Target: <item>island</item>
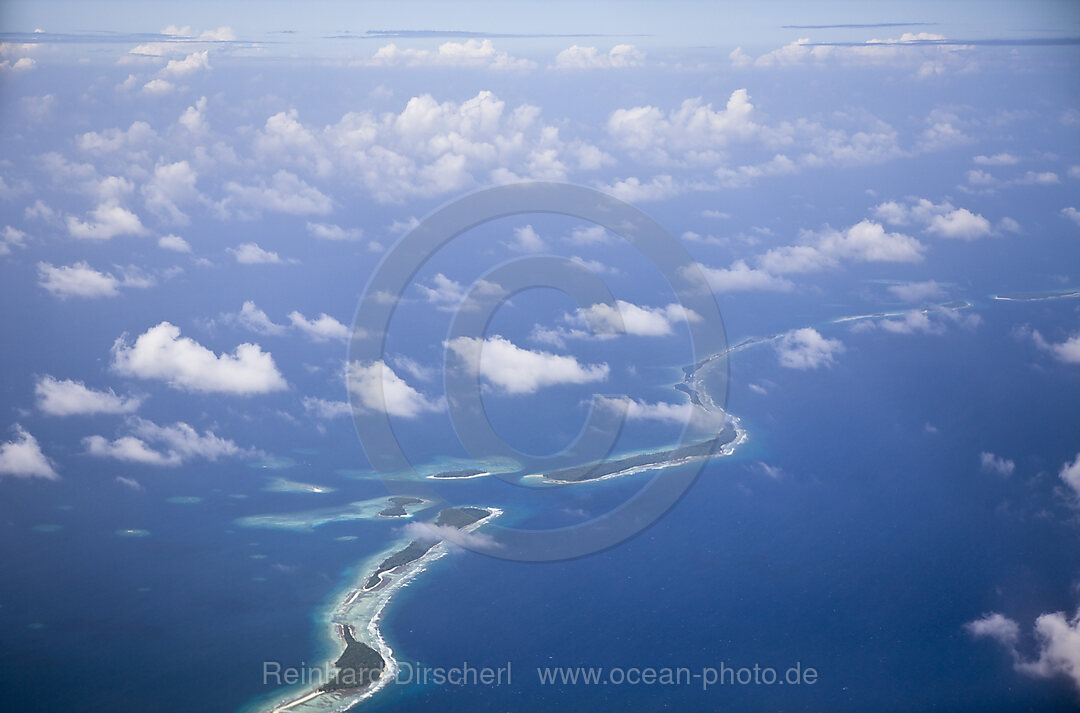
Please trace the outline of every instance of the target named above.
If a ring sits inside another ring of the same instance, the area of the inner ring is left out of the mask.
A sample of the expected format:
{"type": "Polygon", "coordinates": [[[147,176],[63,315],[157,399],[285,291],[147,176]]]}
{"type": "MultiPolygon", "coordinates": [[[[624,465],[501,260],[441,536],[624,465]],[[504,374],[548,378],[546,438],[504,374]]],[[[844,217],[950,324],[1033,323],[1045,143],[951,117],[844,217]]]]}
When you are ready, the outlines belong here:
{"type": "Polygon", "coordinates": [[[406,496],[393,496],[388,499],[388,503],[386,507],[378,513],[378,516],[385,517],[403,517],[409,514],[404,506],[415,504],[421,504],[425,502],[423,499],[406,496]]]}
{"type": "MultiPolygon", "coordinates": [[[[440,535],[450,528],[469,533],[502,513],[495,507],[458,506],[443,509],[431,522],[430,537],[415,537],[397,543],[369,559],[349,575],[349,583],[331,598],[319,617],[323,625],[323,648],[328,653],[322,665],[314,669],[294,687],[268,696],[245,709],[245,713],[327,713],[349,709],[374,695],[396,678],[400,668],[381,632],[380,625],[385,608],[396,593],[435,560],[449,551],[440,535]]],[[[390,507],[415,503],[396,502],[390,498],[390,507]]],[[[404,496],[393,497],[412,500],[404,496]]]]}
{"type": "Polygon", "coordinates": [[[435,479],[457,479],[470,478],[489,474],[488,472],[479,469],[472,468],[468,469],[454,470],[436,473],[428,477],[435,479]]]}
{"type": "Polygon", "coordinates": [[[601,461],[549,471],[540,475],[546,481],[556,483],[578,483],[603,479],[667,467],[726,453],[724,447],[741,442],[742,434],[736,422],[725,426],[716,437],[699,442],[668,449],[664,449],[608,460],[601,461]]]}
{"type": "MultiPolygon", "coordinates": [[[[371,590],[381,584],[383,574],[418,560],[430,551],[440,540],[432,538],[430,539],[416,539],[412,541],[404,548],[396,552],[382,562],[370,576],[364,586],[364,590],[371,590]]],[[[453,527],[461,530],[491,515],[491,511],[481,508],[471,507],[447,508],[440,512],[434,523],[436,527],[453,527]]]]}
{"type": "Polygon", "coordinates": [[[385,663],[382,657],[374,648],[362,642],[357,641],[350,626],[340,625],[339,634],[346,643],[346,649],[334,663],[335,671],[327,682],[319,689],[324,692],[361,688],[368,685],[380,678],[385,668],[385,663]]]}

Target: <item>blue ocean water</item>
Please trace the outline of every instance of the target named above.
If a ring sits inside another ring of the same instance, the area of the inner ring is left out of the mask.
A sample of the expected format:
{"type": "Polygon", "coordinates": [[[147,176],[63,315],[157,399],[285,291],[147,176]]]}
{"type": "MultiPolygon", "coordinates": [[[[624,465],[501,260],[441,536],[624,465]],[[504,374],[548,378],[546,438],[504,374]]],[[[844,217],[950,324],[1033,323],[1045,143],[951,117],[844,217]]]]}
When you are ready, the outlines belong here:
{"type": "MultiPolygon", "coordinates": [[[[734,354],[730,407],[750,433],[750,441],[731,457],[712,460],[673,511],[634,538],[599,554],[554,564],[522,564],[456,550],[423,573],[389,607],[383,630],[401,660],[431,666],[512,666],[513,684],[504,687],[392,685],[364,708],[377,711],[717,710],[1066,710],[1074,695],[1063,680],[1034,680],[1014,674],[1006,652],[966,635],[963,624],[989,611],[1003,611],[1027,627],[1039,613],[1075,607],[1073,583],[1075,523],[1055,492],[1057,468],[1074,455],[1080,379],[1037,364],[1039,354],[1010,335],[1017,323],[1061,323],[1075,307],[1066,302],[979,304],[982,325],[938,335],[860,334],[818,325],[827,336],[841,336],[848,348],[832,368],[809,373],[780,369],[768,344],[734,354]],[[541,686],[537,666],[740,667],[756,664],[783,670],[796,663],[819,672],[816,684],[796,686],[541,686]],[[1016,460],[1016,473],[1008,480],[978,470],[978,454],[985,449],[1016,460]],[[769,384],[767,396],[750,391],[750,384],[769,384]]],[[[305,533],[237,528],[236,517],[344,503],[386,493],[382,483],[332,475],[356,461],[354,441],[335,453],[302,447],[290,453],[295,466],[276,473],[339,488],[320,496],[263,492],[268,472],[233,463],[186,468],[144,479],[147,493],[103,491],[116,472],[92,459],[59,486],[9,482],[0,517],[12,546],[3,549],[0,613],[5,709],[25,711],[233,711],[271,690],[261,682],[262,661],[318,662],[316,613],[340,586],[349,567],[402,535],[397,523],[359,521],[330,524],[305,533]],[[117,529],[149,530],[147,537],[119,537],[117,529]],[[62,508],[50,487],[63,488],[62,508]]],[[[479,479],[446,484],[447,498],[463,504],[497,499],[512,522],[543,522],[537,491],[479,479]]],[[[581,487],[570,496],[591,509],[617,503],[652,474],[581,487]]]]}

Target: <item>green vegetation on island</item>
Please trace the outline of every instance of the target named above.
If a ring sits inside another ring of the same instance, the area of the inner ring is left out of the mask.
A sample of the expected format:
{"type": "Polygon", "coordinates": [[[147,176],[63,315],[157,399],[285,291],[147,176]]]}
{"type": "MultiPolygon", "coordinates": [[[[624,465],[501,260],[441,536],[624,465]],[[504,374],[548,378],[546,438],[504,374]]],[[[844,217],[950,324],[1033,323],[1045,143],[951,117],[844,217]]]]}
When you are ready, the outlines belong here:
{"type": "Polygon", "coordinates": [[[405,508],[406,505],[421,504],[425,501],[419,498],[404,496],[393,496],[388,499],[388,505],[378,513],[379,516],[386,517],[402,517],[408,514],[405,508]]]}
{"type": "Polygon", "coordinates": [[[349,626],[341,626],[341,632],[346,644],[345,650],[334,664],[336,671],[320,689],[324,692],[360,688],[368,685],[379,678],[384,670],[385,663],[381,655],[373,648],[355,639],[349,626]]]}
{"type": "Polygon", "coordinates": [[[483,474],[487,471],[473,468],[466,469],[446,471],[433,474],[431,477],[437,479],[444,479],[467,478],[483,474]]]}
{"type": "Polygon", "coordinates": [[[733,427],[727,426],[714,438],[709,440],[672,449],[649,452],[608,461],[600,461],[551,471],[543,474],[544,479],[560,482],[582,482],[601,478],[628,470],[662,465],[681,460],[710,457],[737,437],[737,432],[733,427]]]}

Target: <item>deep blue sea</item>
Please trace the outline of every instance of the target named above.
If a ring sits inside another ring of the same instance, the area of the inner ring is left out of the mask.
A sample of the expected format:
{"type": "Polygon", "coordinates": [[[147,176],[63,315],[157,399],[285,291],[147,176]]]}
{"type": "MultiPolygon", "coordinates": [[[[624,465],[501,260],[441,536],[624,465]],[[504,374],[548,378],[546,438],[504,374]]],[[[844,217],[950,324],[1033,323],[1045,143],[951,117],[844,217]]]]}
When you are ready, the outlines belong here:
{"type": "MultiPolygon", "coordinates": [[[[1034,680],[1014,674],[1006,652],[966,635],[963,624],[989,611],[1005,611],[1027,628],[1042,611],[1073,611],[1076,522],[1055,491],[1059,465],[1075,456],[1080,378],[1045,366],[1033,348],[1010,335],[1017,323],[1060,323],[1074,315],[1075,300],[1006,304],[979,297],[975,305],[983,324],[938,335],[857,334],[826,323],[827,314],[787,316],[786,329],[809,317],[826,336],[841,336],[847,348],[833,367],[810,373],[780,369],[771,346],[752,347],[732,355],[729,410],[740,417],[751,438],[734,456],[713,460],[669,514],[628,542],[592,556],[545,565],[508,562],[458,550],[441,559],[392,602],[383,630],[401,660],[433,666],[513,666],[511,686],[392,685],[361,709],[376,711],[917,711],[1067,711],[1076,701],[1065,680],[1034,680]],[[535,669],[546,666],[717,668],[721,666],[814,667],[817,683],[797,686],[714,685],[540,685],[535,669]],[[1010,479],[979,471],[980,451],[1000,453],[1017,462],[1010,479]],[[767,395],[749,390],[748,384],[766,385],[767,395]]],[[[108,464],[86,458],[82,470],[56,484],[8,482],[0,511],[6,547],[0,548],[0,683],[6,711],[179,713],[233,711],[270,691],[260,681],[263,660],[293,665],[318,660],[315,613],[341,585],[348,567],[402,535],[396,522],[357,521],[327,525],[308,532],[243,529],[233,522],[242,515],[308,509],[384,495],[383,483],[338,475],[360,460],[356,440],[343,426],[340,440],[315,438],[280,452],[294,463],[280,472],[234,463],[187,467],[146,479],[146,493],[102,489],[117,474],[108,464]],[[326,496],[263,492],[270,474],[330,485],[339,490],[326,496]],[[121,529],[147,529],[146,537],[120,537],[121,529]]],[[[445,485],[451,502],[482,503],[494,492],[511,522],[539,521],[537,491],[479,479],[445,485]]],[[[582,486],[571,495],[592,507],[618,501],[653,474],[582,486]]]]}

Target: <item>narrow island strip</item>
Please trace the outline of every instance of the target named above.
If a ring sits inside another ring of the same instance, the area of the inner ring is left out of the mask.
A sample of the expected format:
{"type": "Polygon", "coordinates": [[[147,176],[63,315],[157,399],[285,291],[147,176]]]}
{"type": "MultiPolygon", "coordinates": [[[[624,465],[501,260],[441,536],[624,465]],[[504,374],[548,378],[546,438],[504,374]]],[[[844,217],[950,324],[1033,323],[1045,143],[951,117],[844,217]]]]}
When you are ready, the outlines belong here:
{"type": "MultiPolygon", "coordinates": [[[[397,676],[398,666],[392,650],[385,640],[380,629],[381,617],[393,595],[448,550],[445,539],[418,537],[404,544],[400,542],[370,560],[368,565],[359,569],[353,581],[334,601],[325,614],[328,649],[340,651],[336,658],[315,669],[303,685],[275,698],[269,705],[256,709],[268,713],[334,713],[351,709],[384,688],[397,676]]],[[[498,508],[466,506],[446,508],[434,519],[432,531],[450,527],[467,534],[502,513],[498,508]]]]}

